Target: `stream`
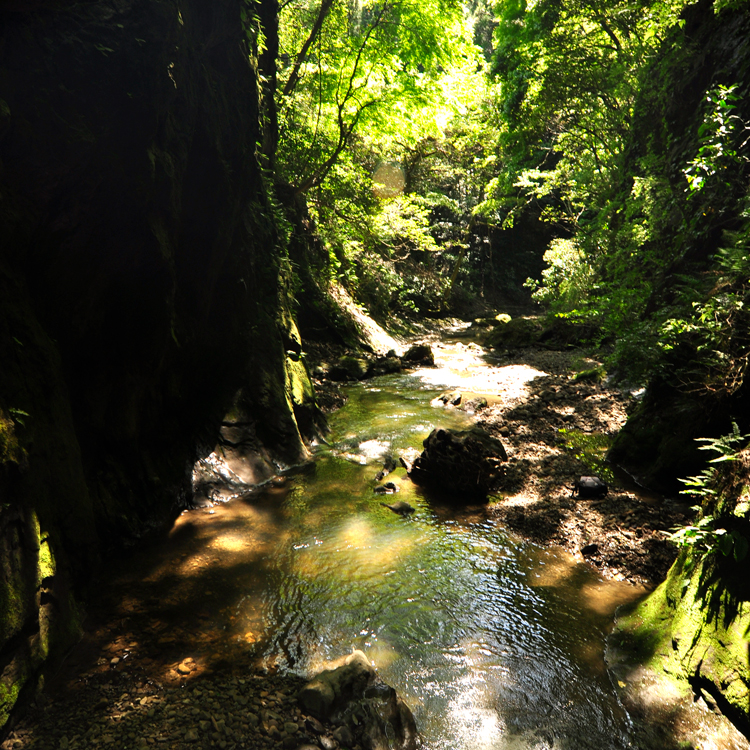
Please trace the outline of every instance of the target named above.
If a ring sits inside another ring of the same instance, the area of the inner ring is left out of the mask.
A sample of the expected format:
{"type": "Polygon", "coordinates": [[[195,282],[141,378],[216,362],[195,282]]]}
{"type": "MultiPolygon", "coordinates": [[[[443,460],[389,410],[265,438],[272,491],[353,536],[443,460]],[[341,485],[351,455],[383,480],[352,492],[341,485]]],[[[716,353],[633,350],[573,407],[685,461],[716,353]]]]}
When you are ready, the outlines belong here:
{"type": "MultiPolygon", "coordinates": [[[[466,349],[458,343],[448,365],[407,374],[384,376],[347,387],[348,404],[330,417],[331,433],[313,461],[245,497],[208,508],[184,512],[166,543],[123,564],[107,592],[111,606],[117,606],[123,633],[147,633],[156,645],[146,656],[176,677],[242,661],[308,675],[333,658],[361,648],[412,708],[427,748],[434,750],[618,749],[631,747],[631,723],[604,662],[605,639],[617,606],[642,594],[641,590],[621,582],[606,581],[562,550],[543,548],[511,536],[494,523],[486,506],[461,506],[457,498],[437,498],[412,484],[401,467],[387,477],[401,488],[396,496],[379,496],[372,491],[385,454],[417,447],[435,426],[465,428],[472,418],[461,410],[434,408],[429,402],[446,387],[472,385],[483,364],[462,362],[466,349]],[[380,504],[396,498],[409,502],[417,512],[403,518],[380,504]],[[188,648],[191,666],[176,673],[169,657],[188,648]]],[[[537,370],[519,368],[505,390],[519,397],[537,370]]],[[[119,645],[124,658],[140,644],[123,634],[119,645]]]]}

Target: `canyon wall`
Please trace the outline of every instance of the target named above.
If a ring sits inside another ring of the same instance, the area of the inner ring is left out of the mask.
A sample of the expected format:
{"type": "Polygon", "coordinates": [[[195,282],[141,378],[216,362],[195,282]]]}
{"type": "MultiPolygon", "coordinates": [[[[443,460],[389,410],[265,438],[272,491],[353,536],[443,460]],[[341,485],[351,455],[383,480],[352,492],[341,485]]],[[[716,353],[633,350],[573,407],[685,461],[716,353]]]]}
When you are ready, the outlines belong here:
{"type": "Polygon", "coordinates": [[[87,581],[106,553],[168,522],[190,502],[192,463],[213,450],[227,415],[241,430],[246,451],[256,450],[259,479],[306,457],[305,440],[316,427],[315,409],[288,300],[285,264],[272,202],[268,199],[256,150],[260,136],[259,85],[252,45],[241,20],[246,6],[235,0],[112,0],[78,3],[60,2],[9,2],[0,6],[0,560],[0,727],[22,694],[32,694],[51,665],[77,637],[87,581]]]}

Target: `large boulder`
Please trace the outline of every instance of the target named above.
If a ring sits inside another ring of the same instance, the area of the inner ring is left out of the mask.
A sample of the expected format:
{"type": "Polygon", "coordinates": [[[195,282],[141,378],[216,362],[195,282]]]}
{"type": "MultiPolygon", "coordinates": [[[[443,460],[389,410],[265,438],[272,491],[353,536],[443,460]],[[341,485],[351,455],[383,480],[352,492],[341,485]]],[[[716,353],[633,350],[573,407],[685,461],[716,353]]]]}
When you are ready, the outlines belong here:
{"type": "Polygon", "coordinates": [[[500,321],[488,334],[484,340],[484,344],[489,347],[495,349],[516,350],[531,347],[537,344],[539,336],[543,327],[537,318],[516,318],[508,321],[500,321]]]}
{"type": "Polygon", "coordinates": [[[340,357],[334,365],[330,367],[327,374],[330,379],[336,381],[355,381],[365,379],[368,375],[371,364],[369,359],[351,354],[347,354],[340,357]]]}
{"type": "Polygon", "coordinates": [[[389,351],[385,356],[376,358],[370,365],[368,373],[368,377],[379,375],[399,373],[402,368],[401,360],[397,357],[394,351],[389,351]]]}
{"type": "Polygon", "coordinates": [[[415,344],[406,351],[401,358],[402,363],[407,366],[434,366],[434,355],[431,347],[427,344],[415,344]]]}
{"type": "Polygon", "coordinates": [[[363,652],[355,651],[350,655],[332,663],[330,668],[323,671],[306,684],[298,695],[298,703],[303,710],[320,720],[338,725],[333,735],[350,740],[368,750],[416,750],[420,742],[412,713],[393,688],[383,682],[363,652]]]}
{"type": "Polygon", "coordinates": [[[477,426],[465,431],[445,429],[434,429],[423,443],[424,450],[411,467],[409,475],[412,480],[419,484],[430,486],[451,493],[458,493],[475,497],[485,497],[491,489],[498,484],[504,473],[501,464],[507,460],[507,454],[501,442],[477,426]]]}

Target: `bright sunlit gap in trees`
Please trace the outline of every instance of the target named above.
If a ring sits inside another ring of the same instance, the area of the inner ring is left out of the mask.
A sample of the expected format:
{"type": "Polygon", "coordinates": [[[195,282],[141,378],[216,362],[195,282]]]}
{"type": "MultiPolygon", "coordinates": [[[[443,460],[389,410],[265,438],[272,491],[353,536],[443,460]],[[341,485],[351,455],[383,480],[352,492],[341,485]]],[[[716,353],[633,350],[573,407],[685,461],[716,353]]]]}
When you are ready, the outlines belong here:
{"type": "MultiPolygon", "coordinates": [[[[421,0],[345,3],[341,0],[286,0],[281,7],[273,68],[263,69],[270,97],[264,150],[276,181],[302,197],[329,257],[328,274],[383,324],[391,315],[438,314],[458,299],[492,299],[494,289],[509,282],[491,247],[490,234],[530,219],[546,237],[548,270],[528,282],[535,299],[560,316],[589,321],[619,340],[614,362],[638,382],[673,348],[675,330],[703,337],[708,352],[715,335],[706,324],[708,307],[692,307],[708,290],[680,289],[680,309],[652,320],[649,304],[667,267],[684,253],[684,243],[715,236],[732,223],[727,254],[737,255],[747,233],[749,197],[745,182],[731,180],[748,164],[748,122],[739,116],[745,83],[729,78],[707,82],[691,110],[696,118],[675,152],[663,108],[673,101],[673,76],[688,69],[696,52],[685,30],[686,17],[701,5],[694,0],[525,0],[471,1],[464,6],[450,0],[421,0]],[[723,210],[735,218],[721,221],[723,210]]],[[[741,13],[747,2],[716,0],[709,10],[714,15],[741,13]]],[[[736,320],[731,304],[716,314],[736,320]]],[[[721,380],[721,362],[708,364],[721,380]]]]}

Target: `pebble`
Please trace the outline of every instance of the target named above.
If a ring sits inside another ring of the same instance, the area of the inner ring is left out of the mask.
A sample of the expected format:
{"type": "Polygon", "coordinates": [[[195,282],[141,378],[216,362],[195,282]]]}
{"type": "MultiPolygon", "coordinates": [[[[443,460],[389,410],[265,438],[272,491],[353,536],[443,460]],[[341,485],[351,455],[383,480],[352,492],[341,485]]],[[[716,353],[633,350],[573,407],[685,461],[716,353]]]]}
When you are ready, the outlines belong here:
{"type": "Polygon", "coordinates": [[[31,747],[28,740],[33,736],[33,747],[42,750],[102,750],[131,748],[139,750],[214,750],[263,750],[274,747],[295,750],[300,747],[338,747],[331,738],[334,728],[305,715],[296,703],[296,695],[305,681],[299,677],[247,672],[239,679],[234,675],[219,672],[197,678],[186,688],[164,688],[153,680],[121,671],[107,670],[86,675],[52,699],[39,701],[0,745],[0,750],[31,747]],[[264,723],[256,713],[247,710],[247,704],[263,710],[264,723]],[[259,698],[268,704],[262,708],[259,698]]]}

